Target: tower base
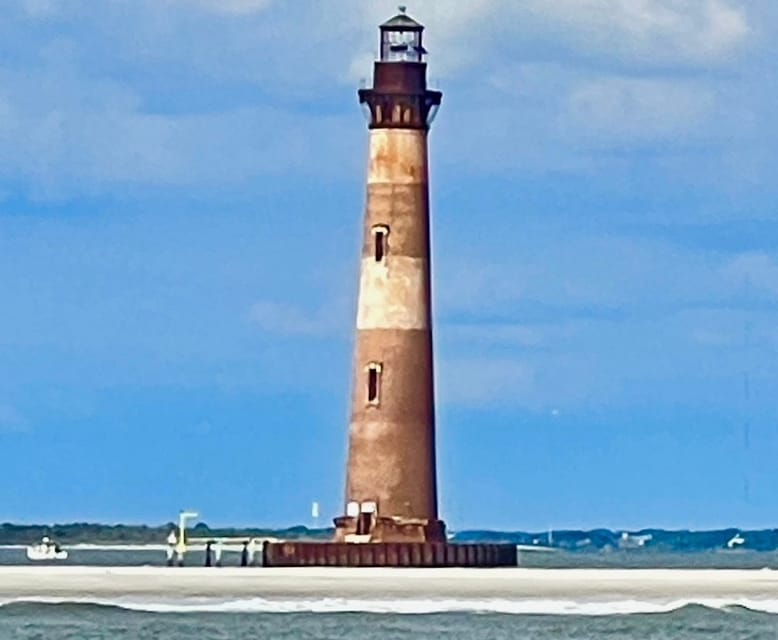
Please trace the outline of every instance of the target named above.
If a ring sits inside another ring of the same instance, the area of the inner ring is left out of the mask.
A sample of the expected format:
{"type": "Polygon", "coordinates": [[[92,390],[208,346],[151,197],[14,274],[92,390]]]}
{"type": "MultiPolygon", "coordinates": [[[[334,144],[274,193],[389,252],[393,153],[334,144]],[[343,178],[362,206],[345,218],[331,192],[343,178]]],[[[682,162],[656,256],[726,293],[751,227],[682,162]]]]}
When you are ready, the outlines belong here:
{"type": "Polygon", "coordinates": [[[446,539],[446,531],[444,522],[440,520],[435,520],[412,518],[372,516],[368,513],[369,519],[361,529],[358,517],[344,516],[333,519],[336,527],[335,541],[341,543],[444,543],[446,539]]]}
{"type": "Polygon", "coordinates": [[[335,542],[327,543],[303,542],[266,542],[263,547],[263,565],[269,567],[302,567],[306,566],[341,567],[463,567],[481,568],[517,566],[517,549],[515,545],[495,544],[464,544],[395,542],[356,544],[335,542]]]}

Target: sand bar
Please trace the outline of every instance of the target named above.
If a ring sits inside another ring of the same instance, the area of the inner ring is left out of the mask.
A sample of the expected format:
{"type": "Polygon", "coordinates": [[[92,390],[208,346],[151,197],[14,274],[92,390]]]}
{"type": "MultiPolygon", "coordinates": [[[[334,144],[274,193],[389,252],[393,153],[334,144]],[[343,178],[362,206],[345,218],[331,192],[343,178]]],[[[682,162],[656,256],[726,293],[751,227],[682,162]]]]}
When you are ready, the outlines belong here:
{"type": "Polygon", "coordinates": [[[290,598],[301,597],[383,598],[387,597],[463,598],[644,599],[743,597],[756,598],[778,598],[778,572],[769,570],[626,570],[604,569],[441,569],[231,568],[83,567],[79,566],[44,567],[0,566],[0,600],[27,598],[101,598],[121,596],[290,598]]]}

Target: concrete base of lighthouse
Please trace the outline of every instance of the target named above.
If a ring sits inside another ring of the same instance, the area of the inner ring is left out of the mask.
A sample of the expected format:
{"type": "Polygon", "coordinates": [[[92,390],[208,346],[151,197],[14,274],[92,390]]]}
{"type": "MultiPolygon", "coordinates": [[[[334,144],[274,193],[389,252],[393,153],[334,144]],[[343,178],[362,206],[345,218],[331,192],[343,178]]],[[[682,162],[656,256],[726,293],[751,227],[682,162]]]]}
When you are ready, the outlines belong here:
{"type": "Polygon", "coordinates": [[[372,517],[363,534],[361,530],[359,516],[343,516],[335,519],[336,533],[335,538],[336,542],[354,543],[438,543],[447,541],[444,521],[403,517],[372,517]]]}
{"type": "Polygon", "coordinates": [[[489,568],[518,566],[517,546],[502,544],[468,544],[399,542],[343,543],[290,542],[265,543],[263,550],[263,565],[269,567],[404,567],[408,568],[445,567],[489,568]]]}
{"type": "Polygon", "coordinates": [[[468,567],[480,568],[517,566],[517,547],[512,544],[451,544],[447,540],[444,521],[394,516],[381,516],[375,513],[363,513],[356,516],[342,516],[335,519],[335,542],[301,542],[293,541],[264,543],[263,552],[263,565],[270,567],[303,567],[307,566],[338,567],[468,567]]]}

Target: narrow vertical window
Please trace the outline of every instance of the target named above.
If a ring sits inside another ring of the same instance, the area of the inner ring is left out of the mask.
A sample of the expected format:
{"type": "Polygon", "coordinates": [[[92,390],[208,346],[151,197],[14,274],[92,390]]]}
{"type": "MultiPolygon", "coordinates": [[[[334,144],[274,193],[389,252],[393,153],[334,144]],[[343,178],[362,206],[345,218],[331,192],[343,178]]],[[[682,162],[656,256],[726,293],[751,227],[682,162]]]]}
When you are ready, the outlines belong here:
{"type": "Polygon", "coordinates": [[[371,368],[368,374],[368,402],[372,403],[376,403],[378,398],[378,373],[377,369],[371,368]]]}
{"type": "Polygon", "coordinates": [[[389,231],[388,227],[381,225],[372,228],[374,251],[374,258],[376,262],[382,262],[386,256],[387,250],[387,240],[389,231]]]}
{"type": "Polygon", "coordinates": [[[367,368],[367,403],[373,405],[377,405],[380,403],[381,379],[382,366],[378,363],[370,363],[367,368]]]}

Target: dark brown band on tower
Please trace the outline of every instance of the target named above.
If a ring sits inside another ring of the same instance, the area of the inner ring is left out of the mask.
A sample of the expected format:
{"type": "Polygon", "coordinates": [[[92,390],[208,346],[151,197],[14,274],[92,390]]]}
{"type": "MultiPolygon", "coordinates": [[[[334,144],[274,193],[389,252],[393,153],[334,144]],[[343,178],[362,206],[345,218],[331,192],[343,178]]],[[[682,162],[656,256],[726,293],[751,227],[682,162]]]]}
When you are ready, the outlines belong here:
{"type": "Polygon", "coordinates": [[[374,69],[374,88],[359,90],[359,102],[368,105],[371,115],[370,128],[428,129],[431,111],[441,103],[442,96],[441,92],[428,90],[426,84],[426,62],[407,62],[400,64],[389,62],[376,62],[374,69]]]}
{"type": "Polygon", "coordinates": [[[375,252],[375,229],[383,226],[387,231],[387,254],[427,259],[430,253],[429,216],[424,214],[428,211],[428,190],[426,184],[395,184],[379,183],[368,185],[367,194],[366,220],[362,253],[363,257],[373,256],[375,252]]]}

